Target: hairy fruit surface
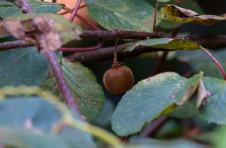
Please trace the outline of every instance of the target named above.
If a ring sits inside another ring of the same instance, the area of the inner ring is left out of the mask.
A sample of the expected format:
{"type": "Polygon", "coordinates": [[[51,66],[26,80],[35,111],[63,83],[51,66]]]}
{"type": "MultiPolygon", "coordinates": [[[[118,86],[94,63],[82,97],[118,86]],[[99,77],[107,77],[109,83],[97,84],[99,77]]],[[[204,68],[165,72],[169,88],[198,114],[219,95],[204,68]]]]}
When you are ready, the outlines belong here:
{"type": "Polygon", "coordinates": [[[105,72],[103,79],[103,80],[105,87],[110,93],[115,94],[122,94],[129,90],[133,87],[134,83],[134,77],[132,72],[128,67],[124,66],[120,66],[118,67],[114,67],[105,72]]]}

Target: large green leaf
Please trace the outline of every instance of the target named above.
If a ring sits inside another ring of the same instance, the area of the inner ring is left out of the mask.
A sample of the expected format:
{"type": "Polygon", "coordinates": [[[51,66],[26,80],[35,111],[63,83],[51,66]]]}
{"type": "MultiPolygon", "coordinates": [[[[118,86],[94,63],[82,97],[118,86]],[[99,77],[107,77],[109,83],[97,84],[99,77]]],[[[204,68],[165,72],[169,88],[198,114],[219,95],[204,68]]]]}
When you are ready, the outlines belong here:
{"type": "MultiPolygon", "coordinates": [[[[70,116],[74,115],[66,108],[66,106],[54,100],[47,100],[32,96],[34,97],[20,97],[12,98],[5,100],[0,100],[0,108],[1,112],[0,121],[0,126],[5,126],[10,127],[6,129],[0,127],[0,131],[5,130],[6,134],[5,137],[1,135],[0,138],[1,141],[7,144],[12,144],[17,147],[25,146],[28,147],[37,147],[37,141],[47,148],[52,146],[49,145],[54,145],[53,141],[59,141],[60,146],[65,146],[61,144],[63,140],[69,147],[80,147],[78,148],[89,147],[94,148],[95,144],[92,141],[92,137],[88,134],[81,131],[65,125],[63,128],[59,129],[60,130],[58,134],[53,137],[52,132],[53,127],[63,119],[65,115],[70,116]],[[34,131],[34,133],[26,131],[19,127],[24,127],[22,128],[30,129],[34,131]],[[14,126],[16,126],[20,129],[11,130],[8,130],[12,127],[14,129],[14,126]],[[45,138],[50,139],[47,142],[45,138]]],[[[78,120],[82,120],[76,113],[72,118],[76,118],[78,120]]]]}
{"type": "Polygon", "coordinates": [[[19,39],[27,41],[37,45],[39,50],[42,52],[47,52],[50,50],[56,50],[68,42],[75,39],[78,39],[80,34],[82,33],[81,27],[70,22],[61,16],[59,15],[53,14],[47,13],[49,14],[24,14],[17,16],[12,16],[2,21],[3,26],[15,37],[19,39]],[[32,20],[32,24],[39,27],[33,28],[32,27],[31,22],[27,22],[32,20]],[[25,28],[26,29],[21,29],[21,28],[25,28]]]}
{"type": "Polygon", "coordinates": [[[151,32],[153,31],[154,11],[155,13],[154,7],[153,7],[143,0],[122,0],[107,1],[105,0],[99,0],[88,6],[88,10],[90,15],[99,23],[104,27],[109,30],[114,29],[130,30],[135,31],[146,31],[151,32]]]}
{"type": "MultiPolygon", "coordinates": [[[[22,48],[9,50],[1,51],[0,54],[0,88],[6,86],[13,86],[26,85],[30,86],[34,85],[39,86],[44,82],[49,72],[50,68],[48,64],[44,55],[43,54],[39,54],[35,48],[33,47],[25,47],[27,48],[22,48]]],[[[0,42],[5,40],[6,41],[14,40],[13,38],[9,37],[5,38],[0,39],[0,42]]]]}
{"type": "Polygon", "coordinates": [[[182,77],[175,73],[171,72],[166,72],[168,73],[163,73],[149,78],[141,81],[130,90],[125,95],[120,101],[115,110],[113,114],[111,122],[112,124],[112,128],[118,135],[123,136],[127,136],[139,132],[142,128],[145,123],[153,120],[160,115],[166,114],[173,110],[173,107],[175,104],[180,105],[184,104],[191,96],[194,92],[203,74],[201,73],[192,77],[188,79],[182,77]]]}
{"type": "Polygon", "coordinates": [[[200,113],[208,122],[213,123],[222,124],[226,124],[226,116],[225,112],[226,104],[226,93],[225,95],[226,89],[226,81],[224,80],[218,79],[216,78],[206,77],[202,79],[206,90],[210,93],[210,95],[207,99],[207,103],[206,106],[202,107],[200,107],[200,113]]]}
{"type": "Polygon", "coordinates": [[[165,20],[180,23],[196,23],[206,25],[211,25],[220,21],[225,20],[225,17],[221,16],[207,15],[200,15],[197,13],[191,10],[182,8],[175,5],[165,5],[164,7],[160,9],[159,14],[159,15],[158,19],[163,20],[165,20]]]}
{"type": "MultiPolygon", "coordinates": [[[[180,61],[184,61],[189,63],[192,69],[198,72],[199,71],[203,71],[205,75],[205,76],[209,76],[223,79],[223,76],[219,68],[207,54],[201,50],[195,50],[191,52],[189,51],[177,51],[178,58],[180,61]]],[[[213,51],[209,50],[211,53],[219,62],[223,67],[225,70],[226,68],[226,59],[224,55],[226,54],[226,49],[224,48],[218,51],[213,51]]]]}
{"type": "Polygon", "coordinates": [[[123,51],[131,51],[136,48],[134,47],[141,46],[145,46],[155,48],[160,48],[172,50],[179,50],[177,49],[186,50],[186,49],[189,50],[199,49],[199,45],[196,43],[189,40],[178,39],[164,38],[158,38],[160,39],[155,39],[141,40],[136,42],[132,44],[123,51]]]}
{"type": "MultiPolygon", "coordinates": [[[[103,91],[101,87],[96,81],[95,75],[87,68],[78,62],[67,62],[63,61],[61,64],[61,67],[64,74],[67,82],[72,91],[73,95],[75,98],[81,113],[87,117],[88,121],[92,121],[99,116],[103,107],[105,101],[105,97],[103,91]]],[[[55,94],[60,96],[59,91],[57,83],[55,77],[51,74],[50,74],[46,81],[45,81],[41,87],[45,90],[49,90],[53,92],[55,94]]]]}
{"type": "Polygon", "coordinates": [[[196,143],[192,141],[184,139],[165,140],[160,140],[152,139],[144,137],[136,136],[134,136],[130,138],[130,142],[137,145],[140,148],[206,148],[206,146],[201,144],[196,143]]]}
{"type": "MultiPolygon", "coordinates": [[[[60,11],[63,6],[64,8],[64,4],[52,3],[40,1],[29,1],[36,13],[54,13],[60,11]]],[[[0,1],[0,18],[4,18],[3,19],[10,16],[15,16],[23,14],[21,11],[21,9],[18,3],[9,2],[5,1],[0,1]]]]}

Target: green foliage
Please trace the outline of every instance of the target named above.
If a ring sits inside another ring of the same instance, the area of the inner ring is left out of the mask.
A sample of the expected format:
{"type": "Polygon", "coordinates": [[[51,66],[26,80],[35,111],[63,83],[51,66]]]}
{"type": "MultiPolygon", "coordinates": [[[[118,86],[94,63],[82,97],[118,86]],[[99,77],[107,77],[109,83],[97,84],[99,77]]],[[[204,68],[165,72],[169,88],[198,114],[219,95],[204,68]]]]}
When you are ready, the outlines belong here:
{"type": "MultiPolygon", "coordinates": [[[[205,76],[209,76],[223,79],[223,76],[220,70],[210,57],[207,54],[200,50],[196,50],[192,51],[192,53],[188,51],[177,51],[178,60],[188,62],[192,69],[198,72],[201,71],[203,71],[205,76]]],[[[226,54],[225,48],[218,51],[209,51],[218,61],[222,66],[225,70],[226,68],[226,60],[224,56],[222,56],[226,54]]]]}
{"type": "MultiPolygon", "coordinates": [[[[46,2],[40,1],[29,1],[36,13],[55,13],[61,10],[64,6],[63,4],[53,3],[46,2]]],[[[23,14],[21,11],[21,9],[18,3],[9,2],[5,1],[0,1],[0,18],[4,19],[5,18],[11,16],[15,16],[23,14]]]]}
{"type": "Polygon", "coordinates": [[[177,49],[186,50],[190,50],[199,49],[199,45],[197,43],[187,40],[178,39],[164,38],[161,38],[157,39],[153,39],[143,40],[136,42],[132,44],[123,51],[132,51],[135,47],[140,46],[145,46],[155,48],[160,48],[174,50],[179,50],[177,49]]]}
{"type": "MultiPolygon", "coordinates": [[[[25,47],[27,48],[22,48],[9,50],[1,51],[0,54],[0,88],[6,86],[17,86],[21,85],[34,86],[32,85],[40,86],[45,80],[49,72],[50,68],[48,64],[44,55],[43,54],[39,54],[35,48],[33,47],[25,47]]],[[[16,40],[10,37],[5,37],[7,38],[0,38],[0,42],[3,41],[9,41],[16,40]]]]}
{"type": "Polygon", "coordinates": [[[225,84],[225,80],[218,79],[216,78],[207,77],[203,78],[203,81],[205,88],[210,94],[207,99],[207,104],[205,107],[201,107],[200,109],[200,113],[209,123],[226,124],[226,118],[224,110],[225,100],[225,95],[226,89],[225,84]]]}
{"type": "Polygon", "coordinates": [[[154,13],[154,8],[143,0],[136,1],[132,0],[122,0],[124,1],[118,0],[110,1],[106,2],[106,0],[99,0],[88,6],[88,8],[89,14],[101,25],[105,28],[109,30],[114,29],[118,29],[136,31],[145,31],[152,32],[153,28],[153,23],[154,17],[153,19],[154,13]]]}
{"type": "Polygon", "coordinates": [[[170,112],[174,109],[174,104],[182,105],[189,99],[194,92],[203,74],[201,73],[191,78],[187,79],[182,77],[175,73],[169,72],[167,73],[163,73],[146,79],[141,81],[129,91],[125,95],[121,100],[117,106],[112,116],[112,128],[118,135],[123,136],[127,136],[139,132],[142,128],[144,124],[149,122],[156,118],[160,115],[166,114],[170,112]]]}
{"type": "MultiPolygon", "coordinates": [[[[66,126],[60,129],[59,133],[57,134],[53,132],[54,126],[58,123],[63,119],[65,115],[70,115],[64,105],[53,100],[54,99],[48,100],[32,96],[34,97],[18,97],[10,99],[0,101],[0,108],[1,112],[0,121],[0,131],[5,133],[0,137],[0,141],[5,144],[17,147],[42,147],[47,148],[52,146],[69,148],[76,147],[87,147],[96,148],[89,134],[83,132],[78,130],[71,127],[66,126]]],[[[81,120],[78,115],[74,115],[73,118],[75,117],[77,120],[81,120]]]]}
{"type": "MultiPolygon", "coordinates": [[[[102,109],[105,101],[105,97],[103,91],[101,87],[96,81],[96,79],[93,73],[87,68],[78,62],[70,63],[72,62],[66,62],[63,60],[61,64],[61,68],[65,76],[67,82],[72,91],[73,95],[75,98],[81,113],[87,117],[88,121],[92,121],[99,116],[102,109]]],[[[51,91],[56,95],[60,95],[59,92],[58,86],[55,78],[52,73],[50,73],[47,79],[43,84],[41,87],[45,90],[47,90],[51,91]]]]}

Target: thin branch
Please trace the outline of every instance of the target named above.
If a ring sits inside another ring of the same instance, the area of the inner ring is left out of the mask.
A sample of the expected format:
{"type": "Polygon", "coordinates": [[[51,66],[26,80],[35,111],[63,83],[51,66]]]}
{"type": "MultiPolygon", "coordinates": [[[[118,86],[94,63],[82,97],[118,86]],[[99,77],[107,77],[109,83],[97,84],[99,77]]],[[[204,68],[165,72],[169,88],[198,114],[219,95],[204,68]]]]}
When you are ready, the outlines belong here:
{"type": "MultiPolygon", "coordinates": [[[[81,20],[86,24],[92,28],[93,29],[97,31],[101,30],[100,29],[94,25],[84,18],[78,14],[76,12],[75,16],[77,17],[81,20]]],[[[67,7],[62,8],[71,13],[73,12],[73,10],[67,7]]]]}
{"type": "Polygon", "coordinates": [[[77,14],[78,9],[82,1],[83,0],[78,0],[75,7],[69,20],[69,21],[73,22],[74,19],[76,14],[77,14]]]}
{"type": "Polygon", "coordinates": [[[157,1],[155,9],[154,19],[153,32],[155,32],[156,24],[157,10],[159,2],[160,1],[157,1]]]}
{"type": "MultiPolygon", "coordinates": [[[[142,40],[146,39],[157,38],[170,38],[170,36],[164,34],[156,33],[143,32],[133,31],[127,31],[116,29],[115,30],[107,31],[100,31],[84,30],[82,34],[81,33],[80,38],[85,39],[107,40],[126,39],[142,40]]],[[[203,47],[205,48],[212,49],[217,49],[226,47],[226,36],[222,35],[209,35],[204,37],[196,36],[179,37],[175,38],[171,37],[173,39],[177,39],[190,40],[197,43],[203,47]]],[[[13,42],[6,42],[4,46],[0,42],[0,49],[3,50],[5,50],[2,48],[5,48],[6,44],[13,44],[13,42]]],[[[18,47],[13,46],[13,48],[19,48],[28,45],[23,45],[29,43],[24,42],[20,44],[22,45],[18,45],[18,47]]],[[[161,51],[163,50],[158,50],[161,51]]]]}
{"type": "MultiPolygon", "coordinates": [[[[45,55],[50,66],[53,72],[56,79],[61,92],[64,100],[68,107],[75,111],[79,114],[80,114],[80,112],[77,106],[74,98],[68,85],[62,72],[56,57],[55,53],[52,51],[47,52],[49,53],[45,53],[45,55]]],[[[18,0],[18,1],[22,8],[28,9],[27,10],[27,12],[30,13],[35,13],[32,7],[27,0],[18,0]]]]}
{"type": "Polygon", "coordinates": [[[153,123],[139,134],[142,136],[153,136],[156,132],[157,131],[158,131],[163,124],[168,120],[171,119],[167,116],[165,115],[161,117],[160,118],[154,121],[153,122],[153,123]]]}
{"type": "Polygon", "coordinates": [[[226,80],[226,74],[222,66],[221,65],[210,52],[201,46],[200,45],[200,49],[201,49],[214,61],[217,65],[221,71],[225,80],[226,80]]]}
{"type": "MultiPolygon", "coordinates": [[[[87,52],[77,52],[73,54],[66,57],[67,58],[71,60],[75,60],[80,62],[84,64],[96,62],[100,62],[112,59],[114,58],[114,51],[115,47],[109,47],[105,48],[100,48],[99,50],[87,52]]],[[[139,55],[143,53],[159,51],[167,51],[169,50],[165,49],[146,47],[138,46],[130,52],[124,52],[125,48],[126,48],[132,44],[134,43],[132,42],[128,42],[130,43],[125,43],[121,45],[118,46],[117,51],[117,59],[120,61],[124,60],[126,58],[134,57],[139,55]]]]}
{"type": "MultiPolygon", "coordinates": [[[[59,15],[63,15],[68,13],[72,13],[74,9],[69,9],[72,11],[68,11],[60,13],[59,15]]],[[[80,6],[78,10],[88,6],[90,4],[85,4],[81,6],[80,6]]],[[[66,7],[62,8],[63,9],[66,7]]],[[[65,8],[65,10],[66,10],[66,9],[65,8]]]]}
{"type": "Polygon", "coordinates": [[[70,52],[79,52],[92,51],[99,50],[97,49],[101,48],[104,42],[98,42],[98,45],[92,47],[82,48],[70,48],[62,47],[58,49],[59,51],[70,52]]]}
{"type": "Polygon", "coordinates": [[[105,40],[109,40],[124,39],[132,39],[139,40],[155,38],[165,38],[170,37],[170,36],[158,33],[143,32],[137,31],[127,31],[116,29],[108,31],[101,31],[103,30],[98,31],[88,30],[84,30],[82,34],[81,33],[80,38],[87,39],[105,40]]]}
{"type": "Polygon", "coordinates": [[[17,41],[8,42],[0,43],[0,51],[5,50],[17,48],[27,47],[34,46],[34,45],[28,42],[21,40],[17,41]]]}

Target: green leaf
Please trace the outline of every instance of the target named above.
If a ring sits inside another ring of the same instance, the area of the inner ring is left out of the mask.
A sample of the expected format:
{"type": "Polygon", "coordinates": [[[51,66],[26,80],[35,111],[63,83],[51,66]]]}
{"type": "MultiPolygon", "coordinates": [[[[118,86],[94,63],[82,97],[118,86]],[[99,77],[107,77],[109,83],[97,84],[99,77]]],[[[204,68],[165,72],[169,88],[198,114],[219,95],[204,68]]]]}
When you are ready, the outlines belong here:
{"type": "MultiPolygon", "coordinates": [[[[223,79],[223,76],[219,68],[207,54],[201,50],[195,50],[191,52],[189,51],[177,51],[178,59],[181,61],[189,62],[189,64],[193,70],[197,71],[203,71],[205,75],[205,76],[209,76],[218,78],[223,79]]],[[[226,54],[226,48],[224,48],[218,51],[213,51],[209,50],[209,51],[218,61],[222,66],[225,70],[226,68],[226,59],[224,55],[226,54]]]]}
{"type": "Polygon", "coordinates": [[[61,16],[54,14],[25,14],[17,16],[6,18],[8,19],[3,20],[3,26],[16,38],[30,42],[34,44],[35,43],[37,44],[38,48],[41,52],[47,52],[50,50],[56,50],[62,46],[62,45],[67,43],[72,40],[80,38],[79,37],[79,36],[82,32],[81,27],[70,22],[61,16]],[[32,24],[38,26],[40,26],[34,29],[29,24],[28,20],[32,20],[32,24]],[[29,34],[25,33],[29,30],[29,34]],[[21,29],[21,28],[25,28],[26,29],[21,29]],[[13,24],[15,25],[10,25],[13,24]]]}
{"type": "Polygon", "coordinates": [[[112,128],[118,135],[123,136],[127,136],[139,132],[142,128],[145,123],[153,120],[161,114],[166,114],[172,111],[175,104],[180,105],[184,104],[191,96],[194,92],[203,74],[201,73],[192,77],[188,79],[182,77],[175,73],[171,72],[166,72],[168,73],[163,73],[146,79],[141,81],[129,91],[125,95],[120,101],[117,106],[113,114],[111,122],[112,124],[112,128]]]}
{"type": "MultiPolygon", "coordinates": [[[[55,13],[61,10],[64,6],[63,4],[54,3],[39,1],[30,1],[30,3],[32,7],[35,11],[37,13],[55,13]]],[[[21,11],[21,9],[18,3],[9,2],[5,1],[0,1],[0,17],[4,19],[5,18],[11,16],[15,16],[23,14],[21,11]]]]}
{"type": "Polygon", "coordinates": [[[195,104],[189,101],[186,102],[186,103],[181,106],[178,107],[167,115],[173,117],[178,118],[188,118],[194,116],[196,113],[196,108],[195,104]]]}
{"type": "Polygon", "coordinates": [[[165,20],[180,23],[196,23],[206,25],[211,25],[220,21],[225,20],[225,17],[221,16],[207,15],[200,15],[197,13],[191,10],[186,9],[179,7],[175,5],[165,5],[164,7],[160,9],[159,14],[159,15],[158,19],[163,20],[165,20]]]}
{"type": "Polygon", "coordinates": [[[30,130],[23,128],[15,126],[0,126],[0,132],[3,133],[5,133],[0,136],[0,141],[5,145],[16,147],[31,148],[40,148],[40,147],[44,148],[48,148],[52,147],[57,148],[70,148],[68,144],[59,137],[53,134],[49,134],[45,133],[44,135],[41,131],[36,130],[30,130]]]}
{"type": "Polygon", "coordinates": [[[172,50],[179,50],[177,49],[186,50],[186,49],[189,50],[199,49],[199,45],[196,43],[189,40],[176,39],[166,38],[158,38],[160,39],[155,39],[141,40],[132,44],[123,51],[132,51],[135,47],[140,46],[150,47],[155,48],[160,48],[172,50]]]}
{"type": "Polygon", "coordinates": [[[225,100],[226,96],[225,95],[226,89],[226,85],[225,87],[226,81],[224,80],[218,79],[216,78],[206,77],[202,79],[206,90],[210,93],[210,95],[207,99],[207,103],[206,106],[202,107],[200,107],[200,115],[202,115],[209,123],[226,124],[226,120],[225,107],[226,107],[225,100]]]}
{"type": "MultiPolygon", "coordinates": [[[[61,67],[64,74],[67,82],[72,91],[74,97],[82,114],[87,117],[88,121],[92,121],[99,116],[103,107],[105,101],[105,97],[103,91],[101,87],[97,82],[94,74],[87,68],[78,62],[66,62],[63,60],[61,67]]],[[[55,77],[51,74],[50,74],[46,81],[45,81],[41,87],[45,90],[48,90],[53,92],[54,94],[59,95],[59,92],[57,83],[55,77]]]]}
{"type": "Polygon", "coordinates": [[[201,144],[196,143],[192,141],[184,139],[167,140],[159,140],[143,137],[137,136],[133,136],[130,138],[130,142],[137,145],[140,148],[206,148],[206,146],[201,144]]]}
{"type": "Polygon", "coordinates": [[[20,97],[12,98],[5,100],[0,99],[0,109],[1,113],[0,120],[0,126],[9,126],[9,129],[2,128],[0,127],[0,131],[5,130],[7,133],[6,137],[0,135],[0,140],[5,143],[14,145],[17,144],[17,147],[23,147],[28,143],[34,145],[29,147],[39,147],[40,145],[35,142],[39,141],[41,144],[48,145],[53,145],[55,140],[59,141],[60,146],[62,146],[62,140],[66,142],[71,147],[77,147],[81,148],[84,147],[88,147],[95,148],[95,146],[90,135],[77,129],[67,126],[66,125],[59,129],[59,134],[55,133],[56,136],[53,136],[52,133],[53,127],[63,119],[65,115],[68,116],[74,116],[71,118],[75,118],[78,120],[82,120],[77,114],[73,114],[67,109],[65,105],[60,103],[53,99],[44,99],[32,96],[34,97],[20,97]],[[32,129],[34,133],[23,130],[21,128],[32,129]],[[11,131],[10,128],[14,129],[13,126],[22,127],[18,130],[16,129],[11,131]],[[46,142],[45,138],[54,140],[46,142]],[[23,146],[19,145],[23,143],[23,146]],[[11,140],[15,137],[16,139],[11,140]]]}
{"type": "MultiPolygon", "coordinates": [[[[37,50],[33,47],[25,47],[27,48],[22,48],[9,50],[1,51],[0,54],[0,88],[6,86],[15,86],[24,85],[31,86],[35,85],[36,86],[40,86],[45,80],[49,72],[50,68],[44,55],[37,52],[37,50]]],[[[10,39],[8,37],[6,38],[0,39],[0,42],[6,40],[10,39]]]]}
{"type": "Polygon", "coordinates": [[[163,2],[169,2],[171,0],[158,0],[156,1],[163,2]]]}
{"type": "Polygon", "coordinates": [[[153,30],[154,13],[155,11],[154,7],[153,7],[143,0],[136,1],[132,0],[118,0],[110,1],[106,2],[106,0],[99,0],[88,6],[88,10],[90,15],[101,25],[108,30],[117,29],[136,31],[143,31],[152,32],[153,30]]]}

